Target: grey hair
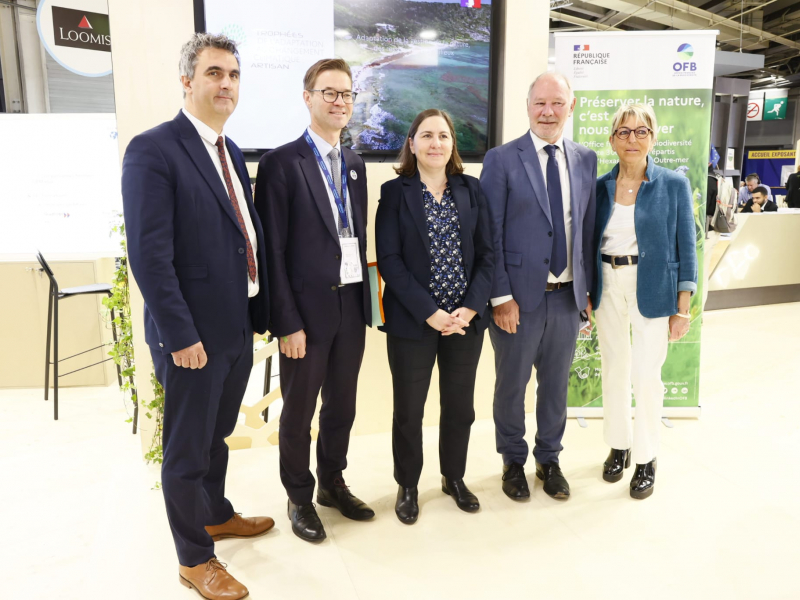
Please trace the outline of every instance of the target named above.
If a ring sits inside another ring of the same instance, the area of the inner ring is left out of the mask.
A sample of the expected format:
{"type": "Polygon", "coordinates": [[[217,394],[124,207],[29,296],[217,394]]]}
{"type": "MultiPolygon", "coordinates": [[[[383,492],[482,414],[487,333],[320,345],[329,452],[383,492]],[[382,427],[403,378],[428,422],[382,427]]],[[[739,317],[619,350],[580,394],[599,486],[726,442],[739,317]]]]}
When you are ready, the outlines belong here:
{"type": "Polygon", "coordinates": [[[215,48],[228,51],[234,55],[239,65],[241,64],[237,46],[235,41],[222,34],[200,33],[196,33],[182,46],[179,67],[179,72],[180,76],[186,76],[190,81],[193,77],[199,58],[200,52],[206,48],[215,48]]]}
{"type": "Polygon", "coordinates": [[[527,96],[527,100],[529,103],[530,99],[531,93],[539,80],[544,77],[549,76],[559,79],[564,83],[568,90],[570,100],[573,96],[573,93],[570,80],[567,76],[559,72],[555,71],[548,71],[542,73],[536,77],[529,87],[527,96]]]}

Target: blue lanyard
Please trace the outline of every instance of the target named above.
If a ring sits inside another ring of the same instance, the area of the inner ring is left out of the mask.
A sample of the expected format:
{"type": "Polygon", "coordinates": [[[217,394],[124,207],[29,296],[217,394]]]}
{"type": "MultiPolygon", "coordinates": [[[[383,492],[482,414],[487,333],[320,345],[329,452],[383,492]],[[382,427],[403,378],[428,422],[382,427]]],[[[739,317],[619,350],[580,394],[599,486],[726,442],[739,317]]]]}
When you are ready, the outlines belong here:
{"type": "Polygon", "coordinates": [[[304,136],[306,141],[314,153],[319,165],[323,172],[333,194],[337,209],[344,229],[348,229],[348,221],[346,207],[347,196],[346,175],[346,165],[343,153],[340,154],[341,160],[341,176],[342,184],[341,197],[325,162],[322,157],[312,138],[306,129],[304,136]]]}

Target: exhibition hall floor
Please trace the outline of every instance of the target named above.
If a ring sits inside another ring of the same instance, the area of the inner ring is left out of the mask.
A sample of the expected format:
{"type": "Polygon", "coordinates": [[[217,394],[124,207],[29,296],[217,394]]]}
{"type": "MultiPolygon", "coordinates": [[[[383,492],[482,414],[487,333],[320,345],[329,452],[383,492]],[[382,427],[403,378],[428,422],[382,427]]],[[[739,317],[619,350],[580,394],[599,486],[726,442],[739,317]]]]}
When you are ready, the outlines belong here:
{"type": "MultiPolygon", "coordinates": [[[[602,420],[591,420],[586,430],[569,421],[560,463],[572,487],[572,499],[560,503],[545,495],[528,462],[532,496],[528,503],[513,503],[500,490],[501,461],[495,453],[492,421],[474,424],[466,481],[483,505],[479,514],[462,513],[439,488],[436,428],[425,429],[426,464],[420,486],[421,515],[417,525],[405,526],[395,518],[390,434],[353,437],[346,476],[354,492],[378,511],[374,522],[353,522],[325,507],[318,507],[329,538],[316,547],[293,536],[286,514],[286,498],[279,481],[277,447],[231,452],[227,495],[244,515],[267,514],[276,519],[276,529],[256,540],[227,540],[217,543],[217,555],[250,590],[253,600],[496,598],[574,599],[797,599],[800,595],[796,569],[800,536],[798,458],[800,454],[799,303],[706,313],[702,349],[702,417],[698,420],[675,420],[673,429],[663,428],[656,489],[652,498],[637,502],[628,496],[629,469],[621,483],[602,482],[600,468],[607,451],[602,438],[602,420]]],[[[4,525],[2,598],[10,600],[54,599],[187,600],[200,597],[179,585],[176,559],[160,492],[153,489],[159,470],[141,463],[139,438],[131,435],[121,394],[113,388],[62,389],[60,422],[53,422],[51,403],[43,401],[41,390],[0,390],[0,464],[4,525]]],[[[532,413],[527,420],[529,433],[536,427],[532,413]]]]}

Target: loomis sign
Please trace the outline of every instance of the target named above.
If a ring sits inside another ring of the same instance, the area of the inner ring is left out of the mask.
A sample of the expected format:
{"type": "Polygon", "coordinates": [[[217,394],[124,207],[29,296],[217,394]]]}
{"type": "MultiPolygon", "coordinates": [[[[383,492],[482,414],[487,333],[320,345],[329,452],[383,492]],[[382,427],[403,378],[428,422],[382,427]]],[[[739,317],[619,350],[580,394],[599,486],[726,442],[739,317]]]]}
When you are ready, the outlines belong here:
{"type": "Polygon", "coordinates": [[[37,11],[37,25],[40,38],[46,50],[60,65],[77,74],[90,77],[96,77],[110,74],[112,69],[111,56],[111,39],[107,4],[107,0],[40,0],[37,11]]]}

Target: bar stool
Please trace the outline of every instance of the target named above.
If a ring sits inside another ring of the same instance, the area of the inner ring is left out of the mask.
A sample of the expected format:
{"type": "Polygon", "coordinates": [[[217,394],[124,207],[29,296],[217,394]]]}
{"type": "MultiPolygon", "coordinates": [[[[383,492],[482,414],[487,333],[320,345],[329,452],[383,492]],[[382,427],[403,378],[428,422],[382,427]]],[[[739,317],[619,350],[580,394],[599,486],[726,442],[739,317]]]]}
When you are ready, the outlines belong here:
{"type": "MultiPolygon", "coordinates": [[[[58,355],[59,344],[58,327],[58,306],[60,301],[80,295],[95,294],[102,294],[112,298],[112,284],[99,283],[64,289],[60,290],[52,270],[46,261],[41,252],[37,252],[37,259],[50,281],[48,312],[46,359],[44,394],[44,399],[48,401],[50,365],[53,365],[54,407],[54,420],[58,420],[58,379],[74,373],[103,363],[114,359],[109,358],[63,374],[58,373],[59,363],[103,347],[108,344],[104,344],[59,360],[58,355]],[[53,340],[53,362],[50,361],[51,336],[53,340]]],[[[111,310],[113,343],[117,343],[117,332],[114,324],[115,314],[112,308],[111,310]]],[[[120,366],[116,365],[119,386],[122,385],[120,366]]]]}

